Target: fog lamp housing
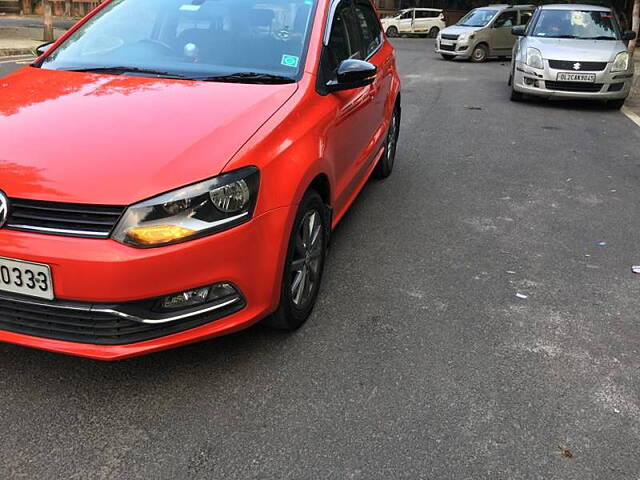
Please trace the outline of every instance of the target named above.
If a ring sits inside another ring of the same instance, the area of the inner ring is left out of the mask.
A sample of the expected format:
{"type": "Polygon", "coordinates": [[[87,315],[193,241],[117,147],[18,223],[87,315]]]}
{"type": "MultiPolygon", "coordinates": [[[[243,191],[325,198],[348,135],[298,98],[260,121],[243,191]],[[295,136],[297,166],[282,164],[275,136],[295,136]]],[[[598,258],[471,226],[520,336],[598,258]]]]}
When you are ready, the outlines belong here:
{"type": "Polygon", "coordinates": [[[158,300],[153,310],[159,312],[171,312],[179,310],[183,310],[196,307],[225,298],[238,295],[238,291],[229,283],[220,283],[212,285],[184,291],[163,297],[158,300]]]}

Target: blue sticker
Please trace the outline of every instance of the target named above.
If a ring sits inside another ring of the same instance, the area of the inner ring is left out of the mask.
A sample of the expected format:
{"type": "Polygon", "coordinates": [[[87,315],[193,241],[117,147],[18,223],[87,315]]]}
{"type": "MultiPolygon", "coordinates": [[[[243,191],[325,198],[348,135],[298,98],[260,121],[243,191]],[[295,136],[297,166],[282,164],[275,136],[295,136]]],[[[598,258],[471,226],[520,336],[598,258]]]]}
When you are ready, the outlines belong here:
{"type": "Polygon", "coordinates": [[[313,4],[313,0],[304,0],[304,4],[307,5],[311,5],[313,4]]]}
{"type": "Polygon", "coordinates": [[[299,57],[290,55],[283,55],[282,58],[281,64],[288,67],[297,68],[299,61],[299,57]]]}

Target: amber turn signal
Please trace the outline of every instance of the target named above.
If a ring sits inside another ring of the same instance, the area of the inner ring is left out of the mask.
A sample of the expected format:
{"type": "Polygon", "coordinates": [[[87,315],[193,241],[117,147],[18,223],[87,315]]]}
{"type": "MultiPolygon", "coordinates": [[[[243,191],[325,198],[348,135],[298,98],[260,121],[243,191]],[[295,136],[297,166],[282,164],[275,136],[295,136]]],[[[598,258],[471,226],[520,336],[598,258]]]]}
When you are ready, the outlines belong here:
{"type": "Polygon", "coordinates": [[[125,233],[128,240],[136,244],[143,245],[152,245],[169,243],[183,239],[197,233],[193,230],[178,226],[170,225],[155,225],[153,226],[132,228],[125,233]]]}

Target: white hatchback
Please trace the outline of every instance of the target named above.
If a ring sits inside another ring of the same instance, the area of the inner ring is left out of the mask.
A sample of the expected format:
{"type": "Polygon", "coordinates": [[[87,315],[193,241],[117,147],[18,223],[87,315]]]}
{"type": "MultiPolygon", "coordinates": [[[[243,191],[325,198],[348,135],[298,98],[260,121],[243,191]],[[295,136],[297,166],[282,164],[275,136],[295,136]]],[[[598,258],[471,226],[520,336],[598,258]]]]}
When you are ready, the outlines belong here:
{"type": "Polygon", "coordinates": [[[381,19],[383,28],[388,37],[396,37],[402,34],[426,34],[432,37],[436,37],[439,32],[446,27],[444,14],[442,9],[422,8],[403,9],[394,16],[381,19]]]}

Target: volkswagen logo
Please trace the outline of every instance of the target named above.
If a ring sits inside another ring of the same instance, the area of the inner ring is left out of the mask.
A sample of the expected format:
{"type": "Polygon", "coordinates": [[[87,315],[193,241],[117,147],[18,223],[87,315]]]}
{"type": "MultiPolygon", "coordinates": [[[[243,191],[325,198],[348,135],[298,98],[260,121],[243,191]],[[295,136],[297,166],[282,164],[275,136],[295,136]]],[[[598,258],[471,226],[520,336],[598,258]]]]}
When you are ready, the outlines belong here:
{"type": "Polygon", "coordinates": [[[578,62],[573,64],[573,69],[576,70],[580,70],[581,68],[581,64],[578,62]]]}
{"type": "Polygon", "coordinates": [[[7,220],[9,213],[9,201],[5,194],[0,190],[0,228],[3,227],[7,220]]]}

